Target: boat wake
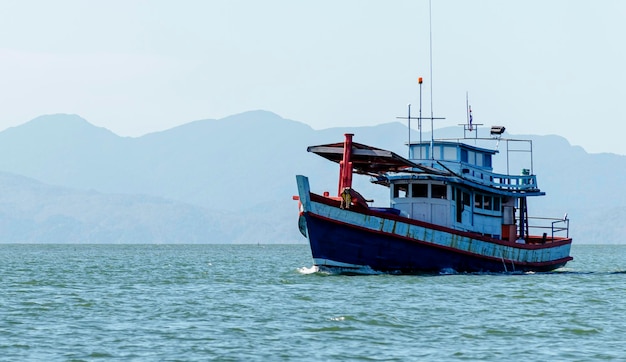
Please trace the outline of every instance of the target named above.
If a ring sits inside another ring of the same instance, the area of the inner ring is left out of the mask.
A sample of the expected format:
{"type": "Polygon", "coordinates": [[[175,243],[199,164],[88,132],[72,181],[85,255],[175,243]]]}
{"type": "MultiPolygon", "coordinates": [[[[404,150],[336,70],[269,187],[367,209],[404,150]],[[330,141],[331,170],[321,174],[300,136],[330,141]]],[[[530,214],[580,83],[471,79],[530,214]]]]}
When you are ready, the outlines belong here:
{"type": "Polygon", "coordinates": [[[314,265],[310,267],[302,267],[297,269],[298,273],[305,275],[311,274],[338,275],[372,275],[391,274],[376,271],[367,266],[360,267],[356,268],[321,266],[316,266],[314,265]]]}
{"type": "Polygon", "coordinates": [[[454,275],[459,273],[455,270],[451,268],[445,268],[441,270],[440,269],[439,275],[454,275]]]}
{"type": "Polygon", "coordinates": [[[319,271],[319,268],[316,266],[314,265],[310,267],[302,267],[297,269],[297,270],[299,273],[304,275],[313,274],[319,271]]]}

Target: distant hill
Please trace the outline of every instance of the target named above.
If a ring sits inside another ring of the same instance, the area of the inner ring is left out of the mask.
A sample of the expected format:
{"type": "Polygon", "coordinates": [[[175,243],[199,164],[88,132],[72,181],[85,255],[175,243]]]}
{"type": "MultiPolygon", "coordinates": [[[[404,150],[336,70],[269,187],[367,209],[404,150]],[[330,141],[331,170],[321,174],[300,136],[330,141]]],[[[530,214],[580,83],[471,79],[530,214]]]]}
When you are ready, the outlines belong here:
{"type": "MultiPolygon", "coordinates": [[[[42,116],[22,125],[0,132],[0,172],[0,242],[199,243],[238,243],[305,242],[296,229],[297,205],[290,197],[296,193],[295,174],[310,175],[313,190],[336,192],[337,166],[305,151],[308,145],[341,141],[345,132],[355,133],[355,141],[388,149],[406,156],[407,126],[397,122],[371,127],[335,128],[317,131],[302,123],[286,119],[267,111],[252,111],[216,120],[199,120],[172,129],[135,138],[120,137],[105,129],[94,126],[78,116],[65,114],[42,116]]],[[[567,211],[572,222],[571,232],[576,241],[587,243],[621,243],[622,226],[619,216],[626,213],[626,196],[619,192],[626,179],[626,157],[612,154],[588,154],[582,148],[570,145],[563,137],[552,136],[518,136],[533,138],[534,170],[538,175],[540,188],[549,196],[531,200],[531,213],[547,216],[560,216],[567,211]]],[[[355,187],[383,206],[387,201],[387,189],[369,184],[366,177],[357,177],[355,187]]],[[[436,137],[459,136],[459,129],[436,129],[436,137]]],[[[416,141],[419,136],[414,130],[411,137],[416,141]]],[[[425,132],[422,137],[429,140],[431,134],[425,132]]]]}
{"type": "Polygon", "coordinates": [[[57,186],[50,186],[28,178],[0,172],[0,185],[2,189],[0,196],[0,242],[23,243],[215,243],[237,240],[236,229],[232,226],[239,226],[237,217],[227,212],[211,212],[201,207],[150,196],[109,194],[105,194],[94,191],[79,191],[57,186]]]}

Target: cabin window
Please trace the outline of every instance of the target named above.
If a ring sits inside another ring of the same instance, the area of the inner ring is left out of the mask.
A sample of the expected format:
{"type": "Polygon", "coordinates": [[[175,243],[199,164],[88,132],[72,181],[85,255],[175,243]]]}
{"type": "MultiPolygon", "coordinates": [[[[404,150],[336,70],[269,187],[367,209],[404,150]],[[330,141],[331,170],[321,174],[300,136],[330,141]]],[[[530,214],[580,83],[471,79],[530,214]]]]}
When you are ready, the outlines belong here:
{"type": "Polygon", "coordinates": [[[475,165],[476,163],[476,156],[475,152],[471,151],[468,151],[468,163],[475,165]]]}
{"type": "Polygon", "coordinates": [[[484,158],[484,154],[479,153],[477,154],[476,155],[476,165],[480,167],[484,166],[483,165],[484,158]]]}
{"type": "Polygon", "coordinates": [[[424,198],[428,197],[428,184],[413,184],[411,185],[412,189],[412,197],[417,198],[424,198]]]}
{"type": "Polygon", "coordinates": [[[485,196],[487,195],[483,196],[483,208],[486,210],[492,210],[492,197],[490,196],[485,196]]]}
{"type": "Polygon", "coordinates": [[[490,154],[484,154],[484,166],[490,168],[492,167],[492,158],[490,154]]]}
{"type": "Polygon", "coordinates": [[[467,192],[463,192],[462,195],[462,202],[464,205],[469,207],[471,204],[471,195],[467,192]]]}
{"type": "Polygon", "coordinates": [[[431,190],[432,195],[431,196],[432,198],[443,199],[447,199],[447,187],[448,186],[444,185],[433,184],[431,190]]]}
{"type": "Polygon", "coordinates": [[[474,207],[482,209],[483,207],[483,196],[479,194],[475,194],[474,197],[474,207]]]}
{"type": "Polygon", "coordinates": [[[501,202],[500,197],[479,194],[475,194],[474,199],[474,207],[486,210],[500,212],[501,202]]]}
{"type": "Polygon", "coordinates": [[[464,149],[461,149],[461,153],[460,154],[461,158],[461,162],[469,163],[468,162],[468,150],[464,149]]]}
{"type": "Polygon", "coordinates": [[[433,158],[436,159],[442,159],[441,154],[441,147],[439,146],[433,146],[433,158]]]}
{"type": "Polygon", "coordinates": [[[393,191],[393,197],[396,198],[403,198],[407,197],[408,184],[394,184],[393,191]]]}
{"type": "Polygon", "coordinates": [[[493,210],[496,211],[500,212],[500,197],[494,197],[493,200],[493,210]]]}
{"type": "Polygon", "coordinates": [[[429,158],[428,154],[429,146],[423,145],[419,145],[411,147],[412,152],[411,155],[412,159],[425,159],[429,158]]]}
{"type": "Polygon", "coordinates": [[[443,159],[446,160],[456,160],[457,158],[457,156],[456,147],[444,147],[444,152],[443,159]]]}

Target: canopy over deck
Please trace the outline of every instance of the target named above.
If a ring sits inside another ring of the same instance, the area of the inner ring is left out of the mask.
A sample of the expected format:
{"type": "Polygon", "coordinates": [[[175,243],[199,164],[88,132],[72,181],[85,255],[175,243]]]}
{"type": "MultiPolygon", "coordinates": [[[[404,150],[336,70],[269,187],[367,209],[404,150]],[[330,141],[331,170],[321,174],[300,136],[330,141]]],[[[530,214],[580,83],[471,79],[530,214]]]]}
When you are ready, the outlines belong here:
{"type": "MultiPolygon", "coordinates": [[[[381,149],[358,143],[353,142],[351,160],[354,171],[361,174],[376,175],[387,172],[391,172],[410,171],[411,168],[423,169],[423,166],[408,160],[390,151],[381,149]]],[[[344,142],[307,147],[307,151],[314,153],[331,161],[338,163],[342,161],[344,149],[344,142]]]]}

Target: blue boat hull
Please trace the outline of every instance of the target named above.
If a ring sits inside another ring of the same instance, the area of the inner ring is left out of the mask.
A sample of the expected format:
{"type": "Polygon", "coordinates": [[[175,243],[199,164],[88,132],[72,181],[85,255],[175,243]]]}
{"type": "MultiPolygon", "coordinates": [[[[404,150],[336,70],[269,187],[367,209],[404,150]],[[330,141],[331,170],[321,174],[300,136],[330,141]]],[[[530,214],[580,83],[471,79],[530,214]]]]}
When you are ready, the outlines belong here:
{"type": "Polygon", "coordinates": [[[407,218],[384,210],[354,206],[348,209],[342,208],[339,201],[310,193],[308,178],[297,175],[300,205],[299,227],[303,235],[308,238],[315,265],[321,268],[329,268],[350,272],[420,273],[425,272],[504,272],[549,271],[563,266],[572,259],[569,255],[572,239],[562,238],[549,243],[529,244],[500,240],[407,218]]]}
{"type": "Polygon", "coordinates": [[[410,240],[383,233],[376,233],[305,214],[308,237],[313,258],[318,267],[350,272],[368,271],[409,274],[422,273],[457,272],[503,272],[548,271],[564,266],[568,260],[547,265],[535,264],[522,264],[504,260],[467,254],[445,248],[440,248],[415,240],[410,240]]]}

